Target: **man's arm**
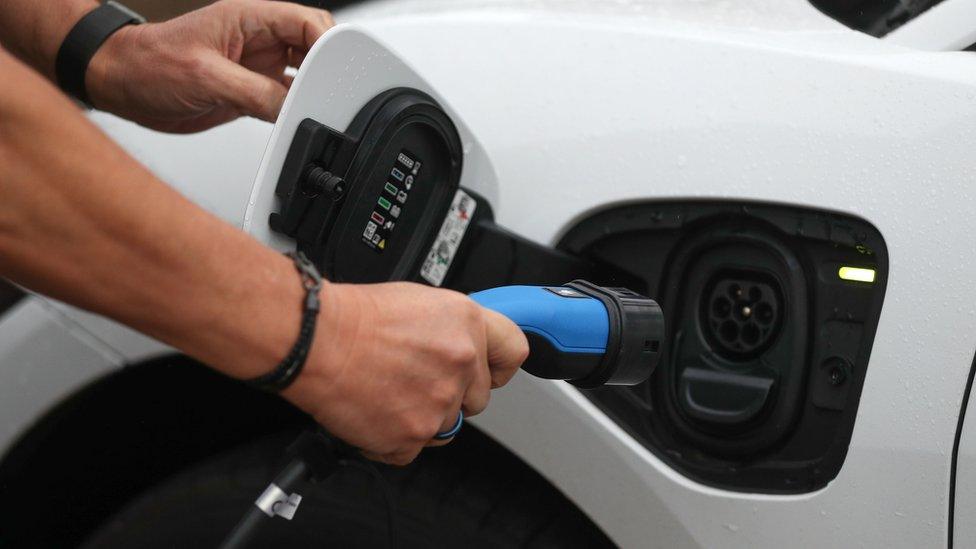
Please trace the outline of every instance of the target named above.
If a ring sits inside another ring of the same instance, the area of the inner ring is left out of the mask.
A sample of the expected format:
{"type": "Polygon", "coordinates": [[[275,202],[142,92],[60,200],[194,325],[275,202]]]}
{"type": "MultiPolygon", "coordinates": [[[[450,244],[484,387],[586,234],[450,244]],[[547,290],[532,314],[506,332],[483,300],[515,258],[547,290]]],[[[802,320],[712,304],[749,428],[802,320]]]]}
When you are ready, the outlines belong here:
{"type": "MultiPolygon", "coordinates": [[[[163,132],[195,132],[219,125],[243,115],[274,122],[292,81],[284,69],[298,66],[317,39],[335,24],[327,11],[282,1],[252,0],[222,0],[167,22],[124,27],[116,32],[97,50],[86,71],[86,87],[93,106],[163,132]]],[[[54,82],[55,60],[64,38],[81,17],[99,4],[94,0],[3,0],[0,6],[0,43],[54,82]]]]}
{"type": "Polygon", "coordinates": [[[87,13],[99,5],[98,0],[3,0],[3,5],[0,9],[0,43],[51,81],[55,80],[55,62],[57,53],[65,37],[73,26],[87,13]]]}
{"type": "Polygon", "coordinates": [[[281,282],[294,281],[294,272],[285,259],[199,209],[154,177],[84,119],[73,105],[39,77],[5,53],[0,53],[0,238],[0,268],[4,275],[37,291],[113,317],[157,337],[194,350],[197,357],[214,364],[221,354],[232,360],[225,371],[243,377],[257,374],[285,347],[290,336],[282,333],[280,341],[272,342],[275,324],[297,325],[298,319],[283,318],[281,303],[297,303],[301,289],[281,282]],[[223,313],[256,317],[272,329],[270,337],[241,337],[223,334],[217,317],[223,313]],[[229,273],[220,265],[237,263],[256,267],[229,273]],[[188,329],[178,328],[167,317],[177,318],[188,329]],[[166,264],[174,276],[158,268],[166,264]],[[263,292],[250,292],[247,288],[263,288],[263,292]],[[274,310],[278,319],[267,316],[274,310]]]}
{"type": "MultiPolygon", "coordinates": [[[[243,379],[265,373],[284,357],[298,335],[303,291],[293,265],[287,259],[201,209],[158,180],[102,134],[59,91],[0,48],[0,275],[37,291],[115,319],[174,346],[229,375],[243,379]]],[[[323,309],[308,364],[284,396],[310,414],[332,432],[376,459],[397,463],[409,462],[437,432],[452,424],[459,408],[475,414],[486,407],[490,388],[508,382],[528,350],[517,327],[459,294],[410,284],[359,286],[328,284],[322,289],[323,309]]]]}

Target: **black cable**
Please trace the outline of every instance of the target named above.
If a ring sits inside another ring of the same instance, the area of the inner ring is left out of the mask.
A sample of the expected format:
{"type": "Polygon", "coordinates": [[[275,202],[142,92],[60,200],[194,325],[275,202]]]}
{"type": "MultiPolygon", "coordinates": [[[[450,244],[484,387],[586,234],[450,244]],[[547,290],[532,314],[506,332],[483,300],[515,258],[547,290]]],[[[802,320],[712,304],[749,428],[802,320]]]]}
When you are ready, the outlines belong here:
{"type": "MultiPolygon", "coordinates": [[[[256,504],[252,504],[249,509],[220,545],[220,549],[240,549],[246,547],[252,540],[257,530],[273,517],[269,517],[256,504]]],[[[277,485],[282,491],[288,493],[309,478],[311,471],[303,458],[296,457],[275,477],[273,484],[277,485]]]]}
{"type": "MultiPolygon", "coordinates": [[[[380,485],[386,505],[387,529],[390,549],[396,549],[397,542],[396,523],[396,506],[392,488],[387,480],[372,463],[366,460],[353,448],[330,436],[322,430],[305,431],[288,447],[287,454],[293,458],[271,483],[283,492],[290,493],[305,482],[320,482],[331,476],[341,466],[351,466],[365,471],[380,485]]],[[[271,519],[255,502],[249,509],[219,547],[223,549],[240,549],[246,547],[253,539],[259,529],[271,519]]]]}

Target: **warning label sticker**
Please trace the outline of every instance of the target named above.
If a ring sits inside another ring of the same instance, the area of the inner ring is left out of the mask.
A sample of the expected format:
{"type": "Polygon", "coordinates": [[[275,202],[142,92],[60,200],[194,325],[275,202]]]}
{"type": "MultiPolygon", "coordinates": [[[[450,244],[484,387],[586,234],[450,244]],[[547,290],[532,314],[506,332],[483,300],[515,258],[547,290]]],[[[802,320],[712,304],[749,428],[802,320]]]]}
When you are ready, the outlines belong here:
{"type": "Polygon", "coordinates": [[[475,200],[462,190],[457,190],[447,215],[420,271],[421,277],[434,286],[441,286],[457,252],[459,246],[467,230],[477,205],[475,200]]]}

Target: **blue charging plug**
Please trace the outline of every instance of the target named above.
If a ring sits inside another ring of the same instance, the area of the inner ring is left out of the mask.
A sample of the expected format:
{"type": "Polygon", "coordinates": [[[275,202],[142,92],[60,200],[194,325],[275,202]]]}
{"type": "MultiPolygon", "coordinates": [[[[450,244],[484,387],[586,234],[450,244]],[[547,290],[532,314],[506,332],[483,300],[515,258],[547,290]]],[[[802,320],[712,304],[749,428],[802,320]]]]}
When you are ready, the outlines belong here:
{"type": "Polygon", "coordinates": [[[522,369],[538,377],[567,380],[582,387],[595,387],[609,384],[620,385],[634,385],[647,379],[656,367],[664,337],[664,318],[660,307],[651,299],[622,288],[606,288],[584,281],[575,281],[563,286],[506,286],[473,293],[470,297],[483,306],[505,315],[521,328],[529,341],[530,354],[522,369]]]}

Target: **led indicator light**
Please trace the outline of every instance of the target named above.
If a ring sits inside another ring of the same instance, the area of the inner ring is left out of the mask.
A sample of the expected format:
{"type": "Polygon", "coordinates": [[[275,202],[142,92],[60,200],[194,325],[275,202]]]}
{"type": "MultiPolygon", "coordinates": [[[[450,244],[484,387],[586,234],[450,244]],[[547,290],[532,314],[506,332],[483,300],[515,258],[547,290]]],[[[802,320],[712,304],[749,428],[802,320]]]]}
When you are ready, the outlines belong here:
{"type": "Polygon", "coordinates": [[[392,184],[388,182],[387,182],[384,187],[387,192],[394,196],[396,196],[398,190],[397,187],[392,184]]]}
{"type": "Polygon", "coordinates": [[[384,224],[385,220],[384,216],[383,216],[376,212],[372,212],[371,217],[371,219],[379,225],[381,226],[384,224]]]}
{"type": "Polygon", "coordinates": [[[873,269],[846,266],[839,267],[838,276],[843,280],[861,282],[872,283],[875,281],[876,271],[873,269]]]}
{"type": "Polygon", "coordinates": [[[391,172],[392,177],[393,177],[399,181],[403,181],[405,176],[403,172],[396,168],[393,168],[391,172]]]}
{"type": "Polygon", "coordinates": [[[378,200],[378,204],[385,210],[389,210],[391,205],[391,202],[385,198],[381,197],[378,200]]]}

